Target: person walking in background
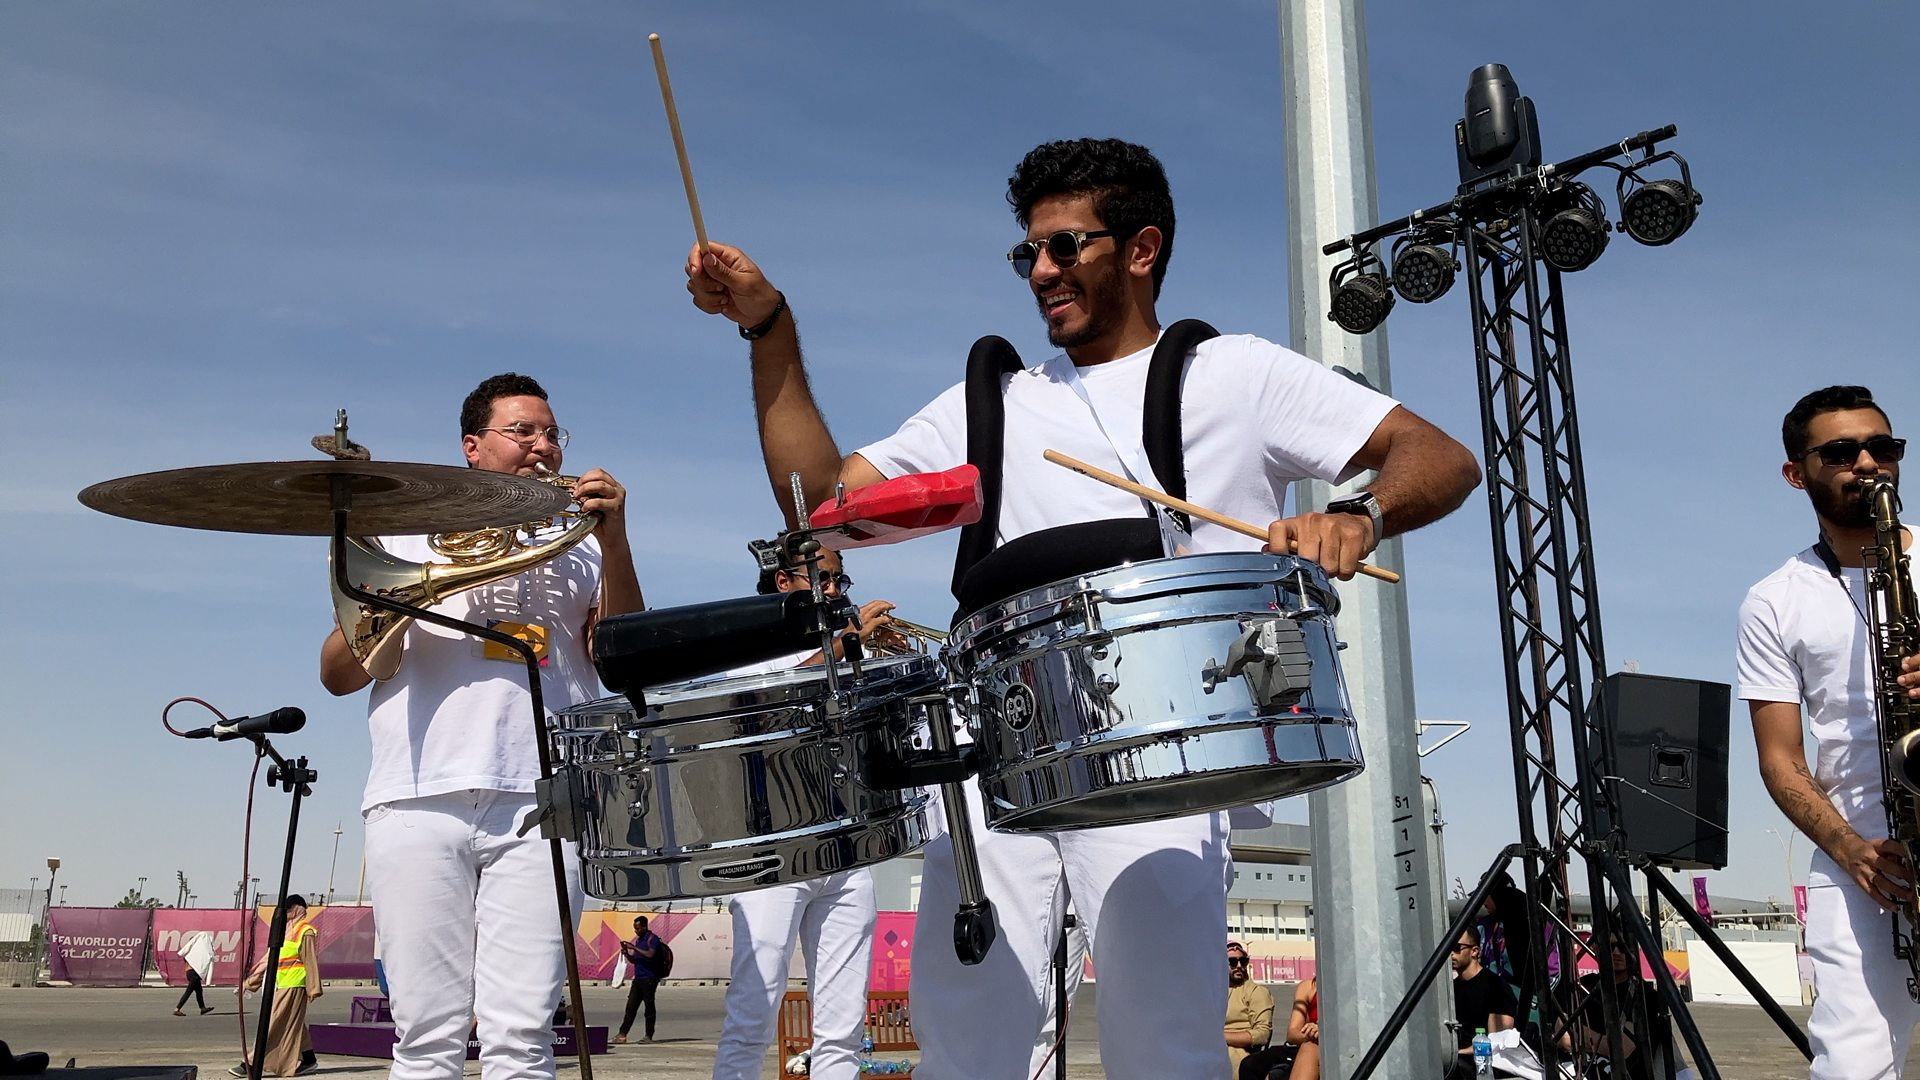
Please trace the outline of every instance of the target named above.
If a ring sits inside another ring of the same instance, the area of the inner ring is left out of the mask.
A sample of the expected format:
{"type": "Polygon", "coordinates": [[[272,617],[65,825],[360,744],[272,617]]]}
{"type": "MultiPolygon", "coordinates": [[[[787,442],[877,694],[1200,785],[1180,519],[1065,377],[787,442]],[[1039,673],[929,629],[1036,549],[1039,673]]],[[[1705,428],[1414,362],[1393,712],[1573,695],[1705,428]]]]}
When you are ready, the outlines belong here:
{"type": "MultiPolygon", "coordinates": [[[[246,979],[243,988],[250,993],[259,990],[268,974],[269,960],[273,960],[274,989],[262,1073],[281,1077],[303,1075],[318,1071],[306,1017],[309,1003],[323,994],[318,958],[317,929],[308,919],[308,909],[303,897],[291,894],[286,898],[284,940],[277,957],[261,956],[246,979]]],[[[241,1077],[249,1075],[248,1059],[228,1070],[231,1076],[241,1077]]]]}
{"type": "Polygon", "coordinates": [[[621,953],[632,967],[632,978],[622,1023],[613,1041],[618,1044],[626,1043],[638,1010],[644,1003],[644,1024],[642,1042],[652,1043],[655,1034],[657,1014],[655,996],[659,982],[666,974],[664,960],[666,944],[648,929],[648,918],[639,915],[634,921],[635,939],[621,942],[621,953]]]}
{"type": "Polygon", "coordinates": [[[187,984],[173,1011],[174,1016],[185,1016],[184,1009],[190,997],[196,1001],[201,1015],[213,1012],[213,1008],[206,1004],[203,991],[204,982],[210,980],[214,957],[213,938],[210,932],[201,930],[188,933],[180,942],[178,953],[186,969],[187,984]]]}

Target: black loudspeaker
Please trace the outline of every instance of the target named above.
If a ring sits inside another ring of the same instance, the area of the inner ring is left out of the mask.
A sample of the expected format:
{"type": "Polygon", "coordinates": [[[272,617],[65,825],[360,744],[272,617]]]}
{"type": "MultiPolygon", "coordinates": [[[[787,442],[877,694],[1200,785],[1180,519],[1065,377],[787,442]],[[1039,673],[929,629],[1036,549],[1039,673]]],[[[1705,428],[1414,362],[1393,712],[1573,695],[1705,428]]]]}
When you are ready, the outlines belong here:
{"type": "Polygon", "coordinates": [[[1728,786],[1731,690],[1728,684],[1618,672],[1604,679],[1604,720],[1613,733],[1619,780],[1606,780],[1617,800],[1626,849],[1672,869],[1723,869],[1727,864],[1728,786]]]}

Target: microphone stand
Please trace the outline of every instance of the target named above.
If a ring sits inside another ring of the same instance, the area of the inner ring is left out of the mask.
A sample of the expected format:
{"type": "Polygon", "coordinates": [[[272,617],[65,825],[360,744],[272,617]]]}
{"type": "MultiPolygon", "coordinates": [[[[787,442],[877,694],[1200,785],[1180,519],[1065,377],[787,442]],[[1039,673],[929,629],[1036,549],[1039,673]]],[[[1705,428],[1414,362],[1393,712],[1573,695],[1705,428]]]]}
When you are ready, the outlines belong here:
{"type": "Polygon", "coordinates": [[[317,782],[317,772],[308,767],[308,759],[303,756],[290,763],[278,753],[264,735],[249,735],[249,739],[257,746],[260,753],[274,760],[267,774],[267,786],[281,788],[292,796],[282,866],[274,913],[271,921],[262,979],[261,999],[253,1049],[248,1067],[250,1080],[261,1080],[269,1035],[271,1012],[276,985],[279,953],[284,944],[286,925],[286,904],[302,799],[310,793],[310,784],[317,782]]]}
{"type": "MultiPolygon", "coordinates": [[[[334,583],[343,594],[360,603],[484,639],[520,654],[526,669],[541,780],[540,791],[551,792],[554,780],[538,660],[533,647],[523,640],[485,626],[469,623],[359,589],[346,577],[348,522],[352,499],[352,476],[336,474],[329,476],[333,526],[331,543],[334,583]]],[[[566,969],[570,1009],[580,1080],[593,1080],[575,938],[575,929],[562,840],[566,813],[558,813],[553,801],[542,800],[522,831],[537,823],[553,826],[542,830],[548,837],[566,969]]]]}

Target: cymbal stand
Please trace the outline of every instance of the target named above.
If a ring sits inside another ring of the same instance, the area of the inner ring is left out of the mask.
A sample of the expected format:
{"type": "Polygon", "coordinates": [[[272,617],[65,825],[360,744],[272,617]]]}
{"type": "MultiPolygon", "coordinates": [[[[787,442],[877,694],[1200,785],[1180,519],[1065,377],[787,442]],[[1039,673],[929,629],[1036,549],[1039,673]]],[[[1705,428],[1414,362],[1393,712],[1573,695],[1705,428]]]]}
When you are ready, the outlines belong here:
{"type": "MultiPolygon", "coordinates": [[[[331,536],[334,582],[341,592],[357,602],[490,641],[519,654],[526,668],[543,795],[552,791],[554,779],[538,661],[534,648],[525,641],[493,629],[406,604],[359,589],[346,577],[348,524],[352,501],[351,476],[330,476],[333,527],[331,536]]],[[[538,823],[549,843],[566,969],[574,1042],[581,1080],[593,1080],[573,921],[562,838],[573,839],[553,798],[541,797],[534,815],[522,826],[522,834],[538,823]]]]}
{"type": "Polygon", "coordinates": [[[249,737],[261,753],[274,759],[266,778],[268,787],[278,787],[292,795],[281,875],[264,958],[265,963],[254,1046],[248,1064],[250,1080],[261,1080],[265,1053],[269,1036],[271,1012],[275,990],[279,953],[284,944],[286,925],[286,904],[302,799],[311,793],[310,785],[317,781],[317,771],[308,768],[308,759],[303,756],[290,763],[282,757],[262,734],[249,737]]]}

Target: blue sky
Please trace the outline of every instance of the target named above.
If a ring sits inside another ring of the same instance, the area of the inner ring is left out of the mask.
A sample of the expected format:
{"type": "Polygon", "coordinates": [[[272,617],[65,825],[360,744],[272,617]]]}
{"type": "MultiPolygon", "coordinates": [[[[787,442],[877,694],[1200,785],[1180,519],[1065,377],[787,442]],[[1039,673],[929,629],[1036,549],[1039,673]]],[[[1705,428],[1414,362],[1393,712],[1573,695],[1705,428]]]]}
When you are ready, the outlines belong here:
{"type": "MultiPolygon", "coordinates": [[[[568,471],[604,465],[631,487],[641,578],[653,605],[686,603],[748,592],[747,540],[777,527],[753,435],[743,342],[687,303],[680,266],[692,235],[645,37],[664,36],[709,233],[748,248],[792,300],[828,417],[846,448],[880,436],[958,377],[971,341],[999,332],[1035,361],[1047,351],[1030,299],[1001,256],[1019,233],[1001,198],[1010,168],[1036,142],[1092,133],[1148,144],[1169,167],[1181,221],[1161,314],[1288,339],[1277,8],[1254,0],[1193,4],[972,1],[833,5],[63,3],[0,5],[0,366],[34,450],[0,481],[7,552],[0,578],[13,637],[0,795],[0,884],[24,885],[58,854],[70,902],[111,902],[143,876],[163,899],[182,868],[204,902],[233,895],[247,754],[165,736],[157,717],[167,699],[196,694],[238,714],[297,703],[311,720],[285,747],[311,755],[322,777],[306,813],[294,887],[324,890],[335,822],[345,821],[335,889],[352,894],[361,846],[356,811],[367,762],[363,697],[332,700],[316,685],[316,650],[330,623],[322,541],[167,530],[93,514],[73,499],[87,483],[136,471],[301,456],[341,406],[379,457],[456,463],[458,400],[484,375],[515,368],[540,377],[574,438],[568,471]]],[[[1671,4],[1376,3],[1367,9],[1380,207],[1391,216],[1444,199],[1455,183],[1451,130],[1471,68],[1504,61],[1537,104],[1549,160],[1671,121],[1706,199],[1700,222],[1671,248],[1616,242],[1566,289],[1610,666],[1731,682],[1735,609],[1747,587],[1812,538],[1806,503],[1777,479],[1779,415],[1805,390],[1841,380],[1872,385],[1902,428],[1920,407],[1907,311],[1920,287],[1910,180],[1919,159],[1910,50],[1920,19],[1904,5],[1671,4]]],[[[1474,730],[1426,760],[1448,815],[1448,872],[1470,880],[1516,832],[1485,500],[1480,496],[1406,543],[1417,703],[1423,718],[1472,720],[1474,730]]],[[[1423,308],[1401,303],[1388,324],[1395,395],[1472,446],[1480,444],[1465,294],[1423,308]]],[[[1782,895],[1786,824],[1760,789],[1740,708],[1733,727],[1733,866],[1712,878],[1716,894],[1782,895]]],[[[942,620],[950,539],[855,554],[858,594],[894,598],[911,619],[942,620]]],[[[255,872],[270,881],[285,813],[275,793],[255,821],[255,872]]]]}

